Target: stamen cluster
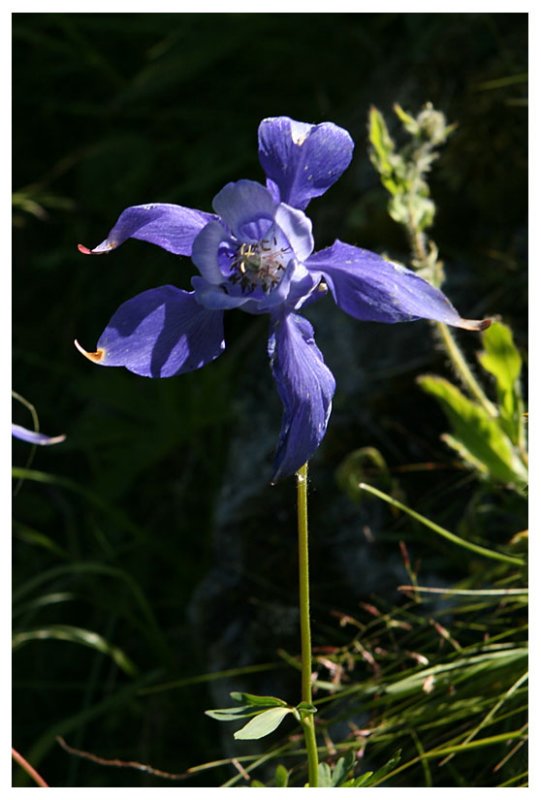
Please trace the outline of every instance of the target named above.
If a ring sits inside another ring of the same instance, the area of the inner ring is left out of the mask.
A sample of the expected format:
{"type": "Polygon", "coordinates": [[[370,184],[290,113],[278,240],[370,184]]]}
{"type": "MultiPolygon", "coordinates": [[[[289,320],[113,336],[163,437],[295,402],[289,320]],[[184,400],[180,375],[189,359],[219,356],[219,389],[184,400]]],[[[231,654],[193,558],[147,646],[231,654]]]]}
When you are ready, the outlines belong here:
{"type": "Polygon", "coordinates": [[[273,245],[268,238],[255,243],[244,243],[240,245],[231,263],[232,274],[230,280],[234,283],[239,283],[243,291],[252,292],[257,287],[261,287],[267,294],[279,284],[286,266],[284,255],[290,248],[277,248],[277,239],[273,236],[273,245]]]}

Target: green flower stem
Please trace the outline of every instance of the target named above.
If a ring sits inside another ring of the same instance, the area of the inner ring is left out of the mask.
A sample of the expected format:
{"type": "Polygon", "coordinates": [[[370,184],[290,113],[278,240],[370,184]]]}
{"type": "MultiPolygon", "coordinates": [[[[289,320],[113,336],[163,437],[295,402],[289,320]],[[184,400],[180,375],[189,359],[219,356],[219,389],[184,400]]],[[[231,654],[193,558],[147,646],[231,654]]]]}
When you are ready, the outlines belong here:
{"type": "MultiPolygon", "coordinates": [[[[308,509],[307,496],[308,474],[308,464],[304,464],[297,473],[298,548],[299,560],[299,601],[301,645],[301,670],[302,702],[312,705],[312,659],[310,613],[309,557],[308,534],[308,509]]],[[[313,787],[318,787],[318,756],[315,732],[314,717],[312,713],[302,713],[301,718],[305,739],[308,763],[308,786],[313,787]]]]}

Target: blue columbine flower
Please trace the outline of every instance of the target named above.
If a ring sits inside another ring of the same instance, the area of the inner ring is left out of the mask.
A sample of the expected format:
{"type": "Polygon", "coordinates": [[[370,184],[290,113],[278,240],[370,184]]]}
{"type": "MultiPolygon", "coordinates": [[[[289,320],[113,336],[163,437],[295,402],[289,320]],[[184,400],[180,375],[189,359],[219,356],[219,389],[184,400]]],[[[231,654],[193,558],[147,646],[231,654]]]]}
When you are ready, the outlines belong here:
{"type": "Polygon", "coordinates": [[[325,436],[336,382],[315,342],[312,325],[297,312],[329,290],[338,306],[356,319],[392,323],[427,318],[471,330],[482,330],[490,321],[463,320],[442,292],[410,270],[357,247],[339,241],[315,254],[311,220],[303,213],[311,200],[323,194],[342,174],[352,159],[353,141],[346,131],[330,122],[314,125],[281,117],[264,119],[259,126],[259,158],[266,175],[266,185],[245,179],[227,184],[213,199],[214,214],[170,204],[155,203],[130,207],[123,211],[107,238],[92,250],[79,245],[81,253],[102,254],[115,249],[129,238],[143,239],[176,255],[190,256],[201,274],[192,279],[193,292],[167,285],[145,291],[120,306],[101,335],[95,352],[87,352],[76,343],[83,355],[103,366],[122,366],[142,377],[168,377],[194,370],[217,358],[224,349],[223,310],[237,308],[252,314],[269,314],[271,327],[268,349],[273,375],[285,409],[274,469],[274,480],[295,472],[311,457],[325,436]]]}

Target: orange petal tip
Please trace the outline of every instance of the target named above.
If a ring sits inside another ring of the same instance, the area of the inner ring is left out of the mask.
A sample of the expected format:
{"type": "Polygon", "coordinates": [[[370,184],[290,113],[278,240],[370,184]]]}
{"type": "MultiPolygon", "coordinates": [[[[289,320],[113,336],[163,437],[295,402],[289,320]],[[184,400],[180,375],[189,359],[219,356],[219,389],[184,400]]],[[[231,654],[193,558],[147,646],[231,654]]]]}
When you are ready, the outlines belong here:
{"type": "Polygon", "coordinates": [[[75,346],[80,353],[89,360],[95,363],[100,363],[104,359],[105,355],[105,350],[102,348],[98,348],[98,350],[94,352],[88,352],[81,346],[77,340],[74,341],[75,346]]]}

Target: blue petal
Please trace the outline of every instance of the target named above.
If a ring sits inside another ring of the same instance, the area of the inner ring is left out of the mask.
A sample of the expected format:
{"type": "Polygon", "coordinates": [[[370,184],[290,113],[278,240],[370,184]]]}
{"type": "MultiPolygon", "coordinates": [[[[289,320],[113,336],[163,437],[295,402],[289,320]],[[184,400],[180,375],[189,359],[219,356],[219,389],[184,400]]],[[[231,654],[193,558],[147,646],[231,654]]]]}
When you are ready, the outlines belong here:
{"type": "Polygon", "coordinates": [[[192,259],[195,264],[206,281],[212,284],[218,285],[224,281],[225,277],[222,273],[219,266],[219,251],[225,244],[230,237],[221,223],[217,220],[213,220],[205,226],[196,238],[193,244],[192,255],[192,259]]]}
{"type": "Polygon", "coordinates": [[[332,123],[326,122],[316,125],[297,122],[286,117],[264,119],[259,126],[259,156],[260,162],[267,176],[267,186],[279,200],[300,209],[304,210],[312,198],[322,195],[341,175],[351,162],[354,144],[348,132],[332,123]]]}
{"type": "Polygon", "coordinates": [[[404,322],[424,318],[471,330],[482,330],[490,325],[490,320],[479,321],[463,319],[443,293],[412,271],[400,265],[385,260],[376,254],[341,242],[337,240],[332,246],[314,254],[305,262],[306,268],[323,275],[338,306],[356,319],[388,323],[404,322]]]}
{"type": "Polygon", "coordinates": [[[294,473],[312,456],[324,437],[331,410],[332,399],[335,389],[334,377],[323,361],[322,355],[314,341],[312,325],[300,315],[288,314],[275,321],[274,331],[269,340],[269,353],[273,375],[284,406],[284,413],[279,444],[275,460],[273,481],[294,473]]]}
{"type": "MultiPolygon", "coordinates": [[[[191,281],[193,289],[195,290],[195,298],[199,304],[210,310],[221,310],[237,308],[243,306],[249,301],[249,297],[241,294],[230,294],[221,287],[207,282],[204,278],[198,276],[194,276],[191,281]]],[[[236,287],[229,286],[231,291],[241,291],[236,287]]]]}
{"type": "Polygon", "coordinates": [[[105,240],[92,250],[79,244],[79,250],[86,254],[102,254],[117,248],[129,238],[134,238],[149,242],[177,255],[191,256],[193,241],[203,227],[210,221],[215,219],[215,215],[201,211],[172,204],[160,203],[142,205],[129,207],[123,211],[105,240]]]}
{"type": "Polygon", "coordinates": [[[246,180],[228,183],[213,199],[213,208],[240,241],[258,241],[264,237],[272,223],[277,204],[268,190],[262,185],[254,181],[246,180]]]}
{"type": "Polygon", "coordinates": [[[225,347],[223,339],[223,314],[218,311],[210,311],[202,307],[196,300],[193,293],[189,293],[172,286],[163,286],[142,293],[122,304],[115,313],[99,339],[96,352],[88,353],[76,344],[83,354],[94,362],[104,366],[122,366],[139,375],[155,378],[169,377],[197,369],[218,357],[225,347]]]}
{"type": "Polygon", "coordinates": [[[314,246],[314,241],[312,233],[312,222],[304,213],[282,202],[277,209],[275,215],[275,222],[287,239],[297,259],[302,262],[312,253],[314,246]]]}
{"type": "Polygon", "coordinates": [[[16,438],[35,445],[51,445],[59,443],[65,440],[65,435],[60,435],[52,437],[46,435],[46,434],[34,431],[31,431],[24,427],[16,424],[12,424],[12,435],[16,438]]]}
{"type": "Polygon", "coordinates": [[[322,282],[320,277],[317,273],[313,273],[306,269],[304,265],[297,263],[291,279],[291,282],[285,303],[289,312],[303,308],[326,293],[326,288],[322,282]]]}

